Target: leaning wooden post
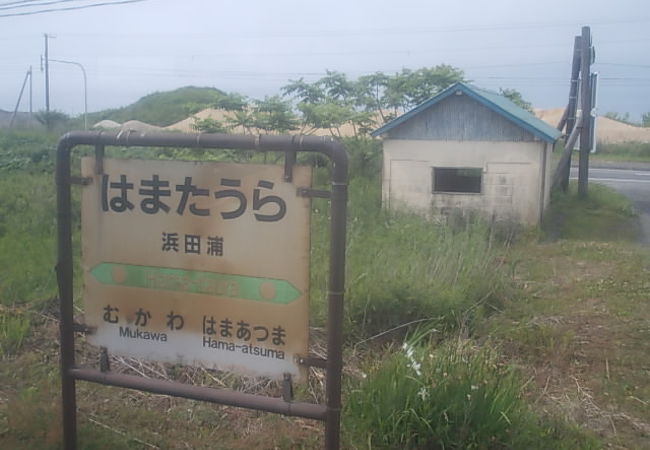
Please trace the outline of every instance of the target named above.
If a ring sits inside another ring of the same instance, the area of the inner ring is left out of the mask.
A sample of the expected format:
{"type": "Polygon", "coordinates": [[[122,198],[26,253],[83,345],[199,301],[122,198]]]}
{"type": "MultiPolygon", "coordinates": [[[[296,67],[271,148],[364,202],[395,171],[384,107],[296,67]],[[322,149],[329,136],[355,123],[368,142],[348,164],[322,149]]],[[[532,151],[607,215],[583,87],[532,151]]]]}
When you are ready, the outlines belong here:
{"type": "Polygon", "coordinates": [[[588,176],[589,154],[591,147],[591,122],[589,119],[591,112],[591,54],[592,49],[591,44],[590,28],[586,26],[582,28],[581,47],[581,102],[582,116],[580,136],[579,170],[578,175],[578,194],[580,198],[586,198],[588,194],[588,176]]]}
{"type": "MultiPolygon", "coordinates": [[[[575,36],[571,74],[569,98],[569,102],[566,111],[567,115],[566,120],[566,133],[565,146],[568,145],[569,139],[576,124],[577,101],[579,82],[579,75],[581,68],[581,36],[575,36]]],[[[563,170],[561,185],[563,191],[567,193],[570,175],[571,159],[571,153],[569,153],[568,162],[563,170]]],[[[572,152],[574,148],[567,148],[567,151],[572,152]]]]}

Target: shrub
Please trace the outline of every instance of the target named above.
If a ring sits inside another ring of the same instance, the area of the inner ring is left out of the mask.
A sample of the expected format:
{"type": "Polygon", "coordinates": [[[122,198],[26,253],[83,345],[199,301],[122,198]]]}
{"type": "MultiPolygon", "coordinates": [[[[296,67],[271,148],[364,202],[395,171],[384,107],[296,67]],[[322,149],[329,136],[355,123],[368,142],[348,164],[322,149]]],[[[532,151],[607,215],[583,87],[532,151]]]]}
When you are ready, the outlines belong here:
{"type": "Polygon", "coordinates": [[[494,351],[485,346],[479,350],[466,341],[454,341],[434,350],[431,346],[412,340],[403,345],[402,350],[392,354],[349,392],[344,413],[344,429],[351,446],[357,448],[450,449],[525,448],[589,448],[595,446],[589,437],[576,432],[564,423],[546,423],[534,415],[522,397],[523,383],[512,367],[499,363],[494,351]]]}

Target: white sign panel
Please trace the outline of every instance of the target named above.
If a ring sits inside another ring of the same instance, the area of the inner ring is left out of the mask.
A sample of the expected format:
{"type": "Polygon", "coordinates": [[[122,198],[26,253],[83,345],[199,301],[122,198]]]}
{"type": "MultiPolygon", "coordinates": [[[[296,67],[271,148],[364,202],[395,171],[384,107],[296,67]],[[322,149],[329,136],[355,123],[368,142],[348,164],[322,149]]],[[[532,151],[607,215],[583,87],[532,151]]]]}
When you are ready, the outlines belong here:
{"type": "Polygon", "coordinates": [[[104,159],[102,174],[95,174],[95,158],[82,158],[82,176],[92,178],[92,183],[82,189],[82,259],[83,263],[85,323],[97,330],[88,337],[92,344],[105,347],[112,353],[167,362],[206,366],[246,374],[281,378],[287,372],[298,380],[306,374],[296,359],[308,353],[308,324],[310,200],[297,194],[298,189],[311,187],[311,170],[304,167],[293,167],[293,182],[284,182],[282,166],[203,162],[121,160],[104,159]]]}

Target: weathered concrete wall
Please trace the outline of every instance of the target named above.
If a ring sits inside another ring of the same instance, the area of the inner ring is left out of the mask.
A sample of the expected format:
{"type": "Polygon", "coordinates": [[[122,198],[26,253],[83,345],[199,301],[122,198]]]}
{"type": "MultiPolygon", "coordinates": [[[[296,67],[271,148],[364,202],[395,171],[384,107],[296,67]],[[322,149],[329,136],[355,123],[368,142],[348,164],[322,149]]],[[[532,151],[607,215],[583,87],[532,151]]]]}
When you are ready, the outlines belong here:
{"type": "Polygon", "coordinates": [[[526,224],[537,224],[541,218],[542,205],[548,205],[550,182],[550,144],[547,152],[543,151],[548,144],[541,142],[497,142],[400,140],[387,139],[383,141],[384,149],[383,194],[384,205],[392,209],[407,208],[412,209],[432,218],[448,215],[456,209],[466,211],[475,210],[490,218],[501,220],[513,219],[526,224]],[[464,193],[432,193],[432,167],[473,167],[482,169],[482,188],[480,194],[464,193]]]}

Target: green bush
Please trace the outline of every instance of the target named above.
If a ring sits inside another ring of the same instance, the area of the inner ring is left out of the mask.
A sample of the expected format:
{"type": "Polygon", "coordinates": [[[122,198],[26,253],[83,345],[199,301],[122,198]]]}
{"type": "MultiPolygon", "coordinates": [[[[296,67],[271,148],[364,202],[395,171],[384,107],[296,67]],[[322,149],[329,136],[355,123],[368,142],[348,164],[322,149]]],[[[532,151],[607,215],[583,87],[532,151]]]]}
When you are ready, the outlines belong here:
{"type": "Polygon", "coordinates": [[[6,131],[0,134],[0,170],[27,170],[31,172],[47,170],[53,170],[54,164],[54,157],[57,137],[53,135],[49,135],[42,131],[26,131],[18,130],[16,131],[6,131]]]}
{"type": "Polygon", "coordinates": [[[364,379],[350,389],[344,413],[344,428],[346,437],[354,448],[418,449],[587,448],[596,447],[590,438],[574,431],[565,423],[546,423],[533,414],[523,398],[521,380],[512,368],[499,362],[494,352],[487,347],[478,350],[465,341],[451,342],[436,349],[413,340],[404,344],[401,350],[390,355],[364,379]]]}
{"type": "MultiPolygon", "coordinates": [[[[356,137],[354,138],[344,138],[343,143],[346,147],[348,153],[349,165],[349,171],[352,177],[364,176],[367,177],[375,177],[382,172],[382,144],[380,140],[366,137],[356,137]]],[[[378,184],[382,181],[377,180],[378,184]]]]}

